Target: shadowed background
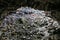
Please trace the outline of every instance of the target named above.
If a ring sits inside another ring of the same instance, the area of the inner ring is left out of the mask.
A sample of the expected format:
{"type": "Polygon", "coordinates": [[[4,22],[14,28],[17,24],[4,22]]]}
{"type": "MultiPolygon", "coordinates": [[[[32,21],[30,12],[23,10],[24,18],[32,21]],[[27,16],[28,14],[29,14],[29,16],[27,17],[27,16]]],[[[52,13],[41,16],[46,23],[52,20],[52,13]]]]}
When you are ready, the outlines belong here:
{"type": "Polygon", "coordinates": [[[0,0],[0,15],[7,15],[4,13],[7,13],[9,11],[16,10],[18,8],[24,6],[22,7],[27,6],[28,6],[36,9],[48,11],[49,11],[53,12],[51,13],[53,17],[57,19],[59,22],[60,18],[59,20],[60,16],[60,11],[59,13],[60,9],[60,5],[59,7],[60,3],[60,0],[0,0]]]}

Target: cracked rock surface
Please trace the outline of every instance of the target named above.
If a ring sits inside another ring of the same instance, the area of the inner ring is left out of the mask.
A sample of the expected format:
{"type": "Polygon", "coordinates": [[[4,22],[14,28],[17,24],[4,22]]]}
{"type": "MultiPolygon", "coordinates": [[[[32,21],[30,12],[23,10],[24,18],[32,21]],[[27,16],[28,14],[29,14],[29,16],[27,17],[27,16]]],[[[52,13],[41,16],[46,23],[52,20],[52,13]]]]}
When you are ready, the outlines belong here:
{"type": "Polygon", "coordinates": [[[46,15],[44,11],[40,10],[36,10],[32,8],[28,7],[23,7],[19,8],[14,12],[9,15],[8,15],[3,19],[1,24],[0,27],[0,39],[3,40],[47,40],[52,34],[53,36],[53,32],[58,29],[59,29],[60,26],[59,26],[58,22],[47,16],[46,15]]]}

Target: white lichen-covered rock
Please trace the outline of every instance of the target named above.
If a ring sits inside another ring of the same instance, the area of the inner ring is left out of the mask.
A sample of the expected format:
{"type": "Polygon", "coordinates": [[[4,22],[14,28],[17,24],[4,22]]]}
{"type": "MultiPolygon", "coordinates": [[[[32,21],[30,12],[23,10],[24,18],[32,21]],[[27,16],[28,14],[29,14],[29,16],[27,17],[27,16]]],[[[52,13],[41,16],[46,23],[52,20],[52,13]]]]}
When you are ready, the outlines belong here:
{"type": "Polygon", "coordinates": [[[0,32],[2,32],[2,34],[0,34],[1,38],[1,40],[45,40],[43,39],[47,40],[51,35],[52,34],[53,36],[53,32],[59,28],[60,28],[59,24],[58,23],[58,22],[47,16],[46,17],[45,11],[40,10],[36,10],[32,8],[28,7],[22,7],[20,8],[19,8],[15,11],[17,12],[14,12],[11,14],[7,16],[3,19],[3,21],[0,26],[0,32]]]}

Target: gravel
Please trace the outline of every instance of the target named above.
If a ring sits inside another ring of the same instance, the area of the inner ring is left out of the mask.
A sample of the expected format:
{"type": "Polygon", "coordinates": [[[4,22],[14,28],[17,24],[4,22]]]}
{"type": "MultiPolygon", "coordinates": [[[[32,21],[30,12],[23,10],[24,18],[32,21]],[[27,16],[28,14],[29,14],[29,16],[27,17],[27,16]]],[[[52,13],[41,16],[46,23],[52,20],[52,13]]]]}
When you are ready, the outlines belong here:
{"type": "Polygon", "coordinates": [[[12,14],[8,15],[3,19],[1,24],[0,27],[0,39],[3,40],[45,40],[50,39],[48,38],[52,35],[51,34],[53,35],[53,32],[58,29],[60,28],[60,27],[57,21],[52,19],[53,18],[51,18],[47,16],[46,17],[45,11],[31,8],[29,7],[20,7],[22,8],[18,8],[15,13],[14,11],[12,14]]]}

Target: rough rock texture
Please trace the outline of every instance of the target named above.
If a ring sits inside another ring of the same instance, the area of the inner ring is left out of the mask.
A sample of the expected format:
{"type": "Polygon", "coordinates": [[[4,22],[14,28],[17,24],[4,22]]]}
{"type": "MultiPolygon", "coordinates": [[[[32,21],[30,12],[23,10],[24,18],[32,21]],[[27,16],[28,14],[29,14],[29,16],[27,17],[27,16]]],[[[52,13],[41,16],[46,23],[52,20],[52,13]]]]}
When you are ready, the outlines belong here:
{"type": "MultiPolygon", "coordinates": [[[[35,8],[35,9],[39,9],[39,10],[45,10],[45,11],[54,11],[54,12],[52,12],[52,15],[55,15],[51,17],[53,17],[58,20],[57,21],[59,21],[60,22],[60,6],[59,6],[60,5],[60,0],[24,0],[24,1],[23,0],[0,0],[0,18],[1,18],[1,16],[5,16],[7,12],[8,13],[9,11],[16,10],[17,8],[22,7],[22,6],[25,7],[25,6],[29,6],[29,7],[35,8]]],[[[0,20],[2,20],[0,19],[0,20]]]]}
{"type": "Polygon", "coordinates": [[[44,11],[40,10],[36,10],[32,8],[28,7],[20,7],[22,8],[18,8],[15,12],[10,13],[10,15],[7,15],[3,20],[0,26],[0,39],[3,40],[45,40],[49,39],[52,34],[53,36],[53,32],[58,29],[60,28],[59,24],[58,23],[58,22],[47,16],[46,15],[44,11]]]}

